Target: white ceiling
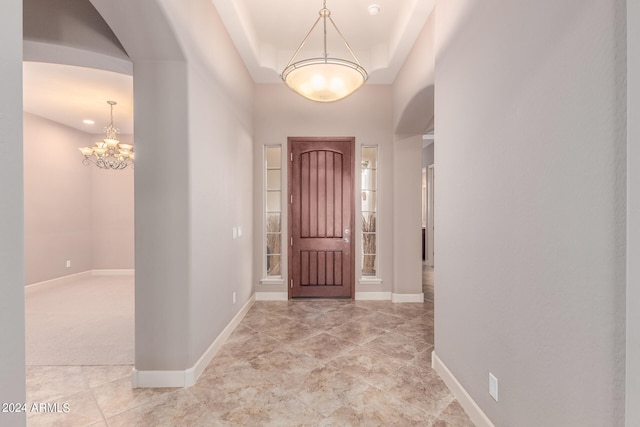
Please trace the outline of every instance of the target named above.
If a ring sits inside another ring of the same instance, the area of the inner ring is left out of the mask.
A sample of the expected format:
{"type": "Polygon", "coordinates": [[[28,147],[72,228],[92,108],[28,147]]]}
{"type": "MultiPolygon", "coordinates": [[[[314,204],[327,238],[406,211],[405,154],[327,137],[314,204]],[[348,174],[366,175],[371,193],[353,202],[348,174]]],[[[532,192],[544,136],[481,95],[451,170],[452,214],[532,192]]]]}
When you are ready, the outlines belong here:
{"type": "MultiPolygon", "coordinates": [[[[114,109],[114,124],[124,133],[133,133],[133,87],[132,76],[101,70],[46,63],[24,62],[24,110],[28,112],[92,134],[99,134],[109,121],[109,107],[105,101],[112,100],[119,103],[114,109]],[[95,120],[94,126],[83,124],[84,119],[95,120]]],[[[253,78],[258,83],[279,83],[279,75],[317,18],[323,0],[211,0],[216,6],[224,23],[253,78]]],[[[434,7],[435,0],[327,0],[327,8],[331,10],[331,16],[362,64],[370,74],[369,84],[391,84],[434,7]],[[380,14],[373,16],[369,14],[368,7],[372,4],[380,5],[380,14]]],[[[316,56],[322,53],[322,32],[317,27],[303,52],[316,56]]],[[[328,28],[328,54],[341,55],[339,40],[331,27],[328,28]]]]}
{"type": "MultiPolygon", "coordinates": [[[[257,83],[279,83],[279,75],[317,18],[323,4],[321,0],[212,0],[252,76],[257,83]]],[[[370,84],[391,84],[433,9],[436,0],[327,0],[327,8],[331,10],[331,16],[361,63],[370,74],[370,84]],[[368,7],[376,3],[380,8],[380,13],[374,16],[369,14],[368,7]]],[[[308,42],[308,52],[314,56],[322,56],[322,33],[319,27],[312,32],[316,37],[308,42]]],[[[336,34],[329,25],[328,51],[330,55],[340,48],[339,43],[333,43],[331,36],[336,34]]]]}
{"type": "Polygon", "coordinates": [[[114,108],[114,125],[124,134],[133,134],[133,83],[132,76],[118,73],[88,68],[37,62],[23,62],[23,107],[25,111],[92,134],[99,134],[103,132],[103,128],[109,124],[110,116],[108,100],[112,100],[118,103],[114,108]],[[87,125],[83,123],[84,118],[96,121],[94,125],[87,125]]]}

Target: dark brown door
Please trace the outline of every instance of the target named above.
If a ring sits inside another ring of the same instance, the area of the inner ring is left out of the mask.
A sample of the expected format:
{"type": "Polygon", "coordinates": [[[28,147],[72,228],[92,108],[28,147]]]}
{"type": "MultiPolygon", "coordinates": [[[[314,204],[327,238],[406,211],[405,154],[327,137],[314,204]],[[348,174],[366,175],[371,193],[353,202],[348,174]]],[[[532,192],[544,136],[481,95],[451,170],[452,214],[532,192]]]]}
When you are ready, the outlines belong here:
{"type": "Polygon", "coordinates": [[[288,138],[288,145],[290,165],[288,169],[289,201],[289,233],[290,237],[289,264],[289,298],[304,297],[339,297],[352,298],[354,293],[354,253],[353,226],[354,222],[353,167],[354,138],[288,138]]]}

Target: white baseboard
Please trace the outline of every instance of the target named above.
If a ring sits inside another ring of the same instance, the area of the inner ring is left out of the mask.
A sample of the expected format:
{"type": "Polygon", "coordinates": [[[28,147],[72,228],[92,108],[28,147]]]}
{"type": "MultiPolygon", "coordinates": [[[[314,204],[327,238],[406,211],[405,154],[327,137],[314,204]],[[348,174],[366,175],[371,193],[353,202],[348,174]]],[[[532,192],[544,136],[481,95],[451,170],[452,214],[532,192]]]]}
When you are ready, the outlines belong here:
{"type": "Polygon", "coordinates": [[[378,301],[391,300],[391,292],[378,291],[374,292],[355,292],[355,300],[363,300],[378,301]]]}
{"type": "Polygon", "coordinates": [[[414,294],[401,294],[391,293],[391,301],[395,303],[420,303],[424,302],[424,293],[414,294]]]}
{"type": "Polygon", "coordinates": [[[379,291],[377,292],[356,292],[355,299],[358,300],[384,301],[388,301],[390,300],[395,303],[405,303],[424,302],[424,293],[416,294],[398,294],[390,292],[379,291]]]}
{"type": "Polygon", "coordinates": [[[194,366],[183,371],[141,371],[134,368],[132,372],[132,388],[138,388],[180,387],[189,387],[195,384],[197,380],[221,347],[239,324],[256,300],[255,295],[249,299],[199,359],[194,366]]]}
{"type": "Polygon", "coordinates": [[[440,376],[451,391],[470,418],[477,427],[495,427],[495,426],[449,370],[443,362],[439,358],[434,351],[432,354],[432,366],[440,376]]]}
{"type": "Polygon", "coordinates": [[[288,301],[288,292],[255,292],[255,301],[288,301]]]}
{"type": "Polygon", "coordinates": [[[359,279],[358,283],[361,285],[366,285],[364,286],[373,285],[381,285],[383,282],[383,280],[379,278],[364,278],[364,277],[359,279]]]}
{"type": "Polygon", "coordinates": [[[41,290],[65,284],[67,284],[80,279],[85,279],[94,276],[126,276],[133,275],[135,271],[134,269],[102,269],[98,270],[89,270],[52,279],[27,285],[25,287],[25,292],[32,292],[36,290],[41,290]]]}
{"type": "Polygon", "coordinates": [[[33,292],[37,290],[41,290],[50,288],[61,285],[66,284],[82,279],[88,278],[92,276],[92,270],[82,272],[73,274],[52,279],[27,285],[25,287],[25,292],[29,293],[33,292]]]}

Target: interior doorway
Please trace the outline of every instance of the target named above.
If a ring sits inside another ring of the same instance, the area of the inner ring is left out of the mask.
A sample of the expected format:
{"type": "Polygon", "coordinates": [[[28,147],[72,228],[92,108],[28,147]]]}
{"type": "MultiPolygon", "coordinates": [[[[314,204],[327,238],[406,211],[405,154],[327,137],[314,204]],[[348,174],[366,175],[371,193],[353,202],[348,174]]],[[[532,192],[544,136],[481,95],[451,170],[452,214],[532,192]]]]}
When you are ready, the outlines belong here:
{"type": "Polygon", "coordinates": [[[309,297],[322,298],[334,297],[353,298],[355,282],[355,259],[353,234],[355,213],[354,184],[354,138],[288,138],[288,149],[290,164],[288,170],[289,214],[289,298],[309,297]]]}
{"type": "Polygon", "coordinates": [[[426,240],[426,262],[429,267],[434,267],[434,201],[434,197],[435,181],[434,183],[435,172],[434,165],[432,164],[427,167],[426,180],[426,228],[428,237],[426,240]]]}

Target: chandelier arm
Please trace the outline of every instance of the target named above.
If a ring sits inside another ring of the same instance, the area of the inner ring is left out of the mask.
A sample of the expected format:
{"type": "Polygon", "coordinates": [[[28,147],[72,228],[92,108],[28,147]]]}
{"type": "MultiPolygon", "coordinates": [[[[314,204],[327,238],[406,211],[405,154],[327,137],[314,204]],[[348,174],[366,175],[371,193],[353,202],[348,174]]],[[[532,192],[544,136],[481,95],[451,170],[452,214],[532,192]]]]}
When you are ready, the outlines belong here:
{"type": "MultiPolygon", "coordinates": [[[[361,67],[361,64],[343,35],[331,17],[332,16],[328,16],[329,19],[345,45],[357,64],[361,67]]],[[[326,46],[325,48],[325,53],[326,51],[326,46]]],[[[326,39],[326,34],[325,37],[326,39]]]]}
{"type": "MultiPolygon", "coordinates": [[[[290,60],[285,67],[285,69],[293,63],[296,57],[302,49],[313,31],[322,17],[321,16],[317,18],[317,19],[303,40],[290,60]]],[[[325,50],[326,52],[326,47],[325,50]]]]}

